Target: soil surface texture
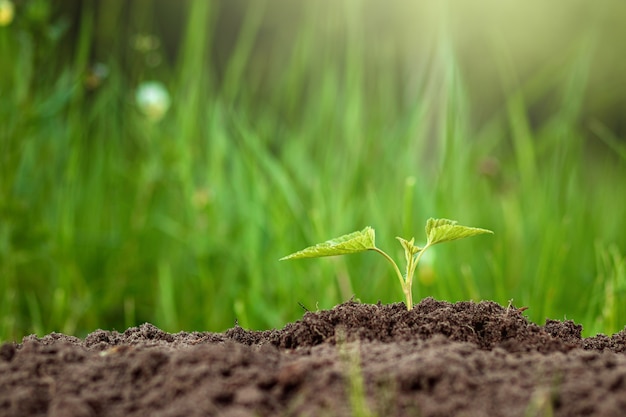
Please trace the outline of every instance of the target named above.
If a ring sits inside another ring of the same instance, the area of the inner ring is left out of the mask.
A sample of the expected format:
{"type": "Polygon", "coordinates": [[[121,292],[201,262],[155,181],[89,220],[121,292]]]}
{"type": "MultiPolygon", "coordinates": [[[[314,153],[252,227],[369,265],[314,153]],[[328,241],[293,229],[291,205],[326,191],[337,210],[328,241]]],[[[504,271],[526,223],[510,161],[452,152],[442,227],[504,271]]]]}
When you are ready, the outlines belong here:
{"type": "Polygon", "coordinates": [[[626,332],[581,338],[582,327],[570,321],[547,320],[543,327],[527,321],[521,309],[489,302],[442,302],[427,297],[408,312],[403,304],[376,305],[347,302],[325,311],[307,312],[302,319],[277,330],[249,331],[237,326],[222,333],[198,332],[169,334],[148,323],[120,332],[97,330],[83,339],[56,333],[42,337],[28,336],[20,343],[6,343],[0,346],[0,416],[62,416],[66,417],[117,416],[233,416],[510,416],[626,416],[626,332]]]}

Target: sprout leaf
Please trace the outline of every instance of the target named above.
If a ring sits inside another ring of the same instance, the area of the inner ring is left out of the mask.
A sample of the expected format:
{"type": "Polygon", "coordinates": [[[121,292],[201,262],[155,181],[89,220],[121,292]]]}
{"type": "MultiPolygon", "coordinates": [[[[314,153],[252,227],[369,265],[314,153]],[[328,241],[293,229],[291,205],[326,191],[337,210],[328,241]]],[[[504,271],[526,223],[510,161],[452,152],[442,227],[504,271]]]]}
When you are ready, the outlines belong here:
{"type": "Polygon", "coordinates": [[[376,249],[375,242],[375,230],[368,226],[361,231],[350,233],[304,249],[279,259],[282,260],[308,258],[313,258],[357,253],[376,249]]]}
{"type": "Polygon", "coordinates": [[[485,229],[458,225],[456,221],[445,219],[435,219],[431,218],[427,221],[426,232],[429,246],[439,243],[447,242],[473,236],[488,233],[493,233],[492,231],[485,229]]]}
{"type": "Polygon", "coordinates": [[[414,245],[414,239],[413,237],[410,241],[400,237],[396,237],[396,238],[401,244],[404,250],[405,255],[405,259],[408,265],[409,261],[410,262],[414,255],[421,251],[423,249],[414,245]]]}

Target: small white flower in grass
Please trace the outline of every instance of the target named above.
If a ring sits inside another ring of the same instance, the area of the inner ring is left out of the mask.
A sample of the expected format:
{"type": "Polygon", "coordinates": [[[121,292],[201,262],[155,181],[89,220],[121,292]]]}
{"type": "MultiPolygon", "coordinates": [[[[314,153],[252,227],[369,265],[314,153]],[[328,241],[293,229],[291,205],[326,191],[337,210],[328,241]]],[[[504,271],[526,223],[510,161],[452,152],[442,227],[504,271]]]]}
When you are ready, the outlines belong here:
{"type": "Polygon", "coordinates": [[[165,114],[169,108],[170,104],[170,97],[166,88],[162,83],[154,81],[143,82],[137,89],[136,94],[136,103],[142,113],[151,121],[155,122],[160,120],[165,114]]]}
{"type": "Polygon", "coordinates": [[[14,4],[9,0],[0,0],[0,26],[8,26],[12,21],[14,17],[15,9],[14,4]]]}

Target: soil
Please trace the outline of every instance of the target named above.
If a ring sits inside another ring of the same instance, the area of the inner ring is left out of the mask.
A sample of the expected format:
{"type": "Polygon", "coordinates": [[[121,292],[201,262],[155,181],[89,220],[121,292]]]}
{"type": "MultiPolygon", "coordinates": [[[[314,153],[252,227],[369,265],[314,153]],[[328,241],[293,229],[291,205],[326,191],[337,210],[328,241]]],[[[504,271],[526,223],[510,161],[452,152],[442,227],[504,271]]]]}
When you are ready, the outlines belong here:
{"type": "Polygon", "coordinates": [[[277,330],[249,331],[237,326],[222,333],[198,332],[169,334],[148,323],[120,332],[97,330],[83,339],[56,333],[42,337],[28,336],[20,343],[4,343],[0,348],[0,416],[173,416],[482,416],[626,416],[626,330],[610,336],[581,337],[582,327],[571,321],[547,320],[543,327],[526,320],[521,309],[489,302],[444,302],[426,298],[408,312],[403,304],[376,305],[347,302],[325,311],[307,312],[302,319],[277,330]]]}

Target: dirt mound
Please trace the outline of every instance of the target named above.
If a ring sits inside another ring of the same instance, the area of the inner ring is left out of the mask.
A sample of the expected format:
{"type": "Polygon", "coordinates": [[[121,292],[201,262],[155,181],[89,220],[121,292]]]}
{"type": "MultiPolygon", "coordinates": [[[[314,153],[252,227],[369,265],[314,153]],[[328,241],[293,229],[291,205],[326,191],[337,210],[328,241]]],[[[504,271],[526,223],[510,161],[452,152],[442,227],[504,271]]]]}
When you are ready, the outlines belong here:
{"type": "Polygon", "coordinates": [[[0,416],[296,416],[616,416],[626,413],[626,341],[624,331],[610,337],[581,338],[582,327],[570,321],[548,320],[544,327],[528,322],[519,309],[490,302],[461,302],[453,304],[426,298],[408,312],[403,304],[369,305],[348,302],[326,311],[306,313],[302,319],[279,330],[247,331],[237,326],[223,333],[200,332],[169,334],[148,323],[122,332],[97,330],[84,339],[53,333],[41,338],[29,335],[20,344],[6,343],[0,347],[0,416]]]}

